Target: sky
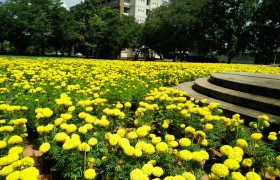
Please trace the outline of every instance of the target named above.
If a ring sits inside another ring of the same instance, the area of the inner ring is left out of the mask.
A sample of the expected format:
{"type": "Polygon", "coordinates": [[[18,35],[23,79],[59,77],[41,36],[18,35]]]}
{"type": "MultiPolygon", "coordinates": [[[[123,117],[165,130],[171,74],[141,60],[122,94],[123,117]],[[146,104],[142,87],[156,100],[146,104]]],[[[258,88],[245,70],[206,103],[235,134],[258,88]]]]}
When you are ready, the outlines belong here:
{"type": "MultiPolygon", "coordinates": [[[[71,7],[77,4],[78,4],[82,1],[84,0],[64,0],[66,5],[69,7],[71,7]]],[[[0,0],[0,1],[4,2],[6,0],[0,0]]],[[[169,1],[167,0],[162,0],[165,1],[169,1]]]]}
{"type": "Polygon", "coordinates": [[[70,7],[74,6],[74,5],[78,4],[83,0],[64,0],[67,6],[70,7]]]}
{"type": "MultiPolygon", "coordinates": [[[[82,1],[84,0],[64,0],[67,6],[70,7],[74,6],[74,5],[78,4],[82,1]]],[[[6,0],[0,0],[0,2],[4,2],[6,0]]]]}

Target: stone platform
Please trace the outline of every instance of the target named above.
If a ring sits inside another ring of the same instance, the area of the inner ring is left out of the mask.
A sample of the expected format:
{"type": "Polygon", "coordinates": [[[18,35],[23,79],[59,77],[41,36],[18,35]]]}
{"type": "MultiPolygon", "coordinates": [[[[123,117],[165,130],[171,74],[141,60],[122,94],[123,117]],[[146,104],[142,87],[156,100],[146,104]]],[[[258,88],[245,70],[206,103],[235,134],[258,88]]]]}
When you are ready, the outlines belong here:
{"type": "Polygon", "coordinates": [[[236,113],[240,113],[241,117],[247,120],[254,120],[260,115],[265,114],[269,116],[271,124],[280,125],[280,75],[273,75],[257,73],[229,72],[222,72],[220,73],[215,73],[211,74],[210,78],[199,78],[192,82],[188,82],[180,84],[174,88],[182,90],[188,92],[188,96],[199,100],[207,98],[209,103],[212,102],[217,102],[221,104],[220,107],[227,115],[231,115],[236,113]]]}

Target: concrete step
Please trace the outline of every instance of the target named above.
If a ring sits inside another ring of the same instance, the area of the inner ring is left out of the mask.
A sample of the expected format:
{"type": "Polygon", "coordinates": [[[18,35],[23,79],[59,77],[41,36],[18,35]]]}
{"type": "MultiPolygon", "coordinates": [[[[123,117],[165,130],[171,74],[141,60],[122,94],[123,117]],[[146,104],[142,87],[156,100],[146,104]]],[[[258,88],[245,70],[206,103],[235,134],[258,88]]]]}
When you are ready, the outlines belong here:
{"type": "Polygon", "coordinates": [[[278,75],[264,74],[256,73],[234,72],[222,72],[220,73],[215,73],[211,74],[209,81],[213,84],[227,88],[258,95],[280,99],[280,76],[278,75]]]}
{"type": "Polygon", "coordinates": [[[270,119],[269,122],[279,127],[280,123],[280,117],[278,116],[267,113],[260,111],[255,110],[248,108],[236,105],[207,96],[197,92],[192,88],[194,84],[194,80],[193,82],[187,82],[180,84],[173,88],[178,89],[184,91],[186,91],[188,93],[188,97],[192,97],[198,100],[205,99],[205,97],[208,101],[208,103],[215,102],[220,103],[220,108],[223,109],[224,114],[227,116],[232,116],[232,115],[237,113],[241,115],[241,118],[245,119],[245,123],[250,123],[247,121],[254,121],[256,120],[258,116],[266,114],[270,119]]]}
{"type": "Polygon", "coordinates": [[[280,116],[280,100],[278,99],[262,96],[248,93],[234,90],[215,85],[215,84],[210,83],[207,78],[198,78],[200,79],[196,79],[194,84],[193,89],[200,93],[226,102],[245,107],[263,112],[280,116]]]}

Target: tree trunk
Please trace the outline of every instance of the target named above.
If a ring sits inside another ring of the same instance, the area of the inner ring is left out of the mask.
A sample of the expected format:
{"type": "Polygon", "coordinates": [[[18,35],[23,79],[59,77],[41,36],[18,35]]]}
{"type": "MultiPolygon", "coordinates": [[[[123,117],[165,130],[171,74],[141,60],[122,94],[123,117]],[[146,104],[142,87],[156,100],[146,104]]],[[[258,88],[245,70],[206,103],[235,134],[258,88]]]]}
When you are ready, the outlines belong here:
{"type": "Polygon", "coordinates": [[[228,60],[227,64],[231,64],[231,62],[234,57],[234,55],[232,54],[228,54],[228,56],[227,60],[228,60]]]}
{"type": "Polygon", "coordinates": [[[136,53],[132,60],[135,61],[139,60],[139,53],[136,53]]]}
{"type": "Polygon", "coordinates": [[[61,52],[61,56],[64,56],[65,52],[65,48],[63,47],[62,46],[61,52]]]}
{"type": "Polygon", "coordinates": [[[1,42],[1,52],[4,53],[5,53],[4,44],[4,42],[1,42]]]}

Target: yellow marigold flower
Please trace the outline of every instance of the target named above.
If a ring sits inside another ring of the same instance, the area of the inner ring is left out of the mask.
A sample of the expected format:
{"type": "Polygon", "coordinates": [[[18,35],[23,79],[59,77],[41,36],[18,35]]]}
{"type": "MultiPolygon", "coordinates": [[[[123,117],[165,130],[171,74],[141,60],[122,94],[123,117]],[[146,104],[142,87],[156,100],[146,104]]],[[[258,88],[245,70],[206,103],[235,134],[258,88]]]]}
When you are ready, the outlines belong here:
{"type": "MultiPolygon", "coordinates": [[[[56,119],[54,124],[56,125],[54,126],[60,126],[64,121],[64,119],[60,118],[58,118],[56,119]]],[[[38,132],[38,129],[37,130],[38,132]]]]}
{"type": "Polygon", "coordinates": [[[64,132],[59,132],[61,133],[57,133],[54,138],[55,141],[58,142],[63,142],[68,139],[71,138],[64,132]]]}
{"type": "Polygon", "coordinates": [[[135,153],[135,148],[131,146],[127,145],[129,146],[123,146],[124,153],[128,156],[133,156],[135,153]]]}
{"type": "Polygon", "coordinates": [[[189,126],[184,129],[185,133],[191,133],[191,134],[195,133],[195,129],[193,127],[189,126]]]}
{"type": "Polygon", "coordinates": [[[196,177],[190,172],[185,172],[181,175],[187,180],[196,180],[196,177]]]}
{"type": "Polygon", "coordinates": [[[93,107],[88,107],[84,110],[87,112],[89,112],[93,110],[93,107]]]}
{"type": "Polygon", "coordinates": [[[62,118],[67,121],[68,120],[72,118],[72,115],[68,113],[64,113],[66,114],[61,114],[61,118],[62,118]]]}
{"type": "Polygon", "coordinates": [[[154,167],[150,164],[145,164],[142,168],[142,170],[143,174],[148,175],[148,176],[152,174],[154,170],[154,167]]]}
{"type": "Polygon", "coordinates": [[[136,130],[137,136],[141,138],[147,136],[149,131],[147,127],[148,126],[143,126],[141,127],[140,127],[136,130]]]}
{"type": "Polygon", "coordinates": [[[276,159],[276,164],[279,168],[280,166],[280,156],[277,156],[276,159]]]}
{"type": "Polygon", "coordinates": [[[153,137],[152,139],[152,143],[155,144],[156,144],[160,142],[161,142],[161,137],[153,137]]]}
{"type": "Polygon", "coordinates": [[[212,180],[220,180],[220,177],[219,177],[212,173],[211,172],[208,176],[209,179],[212,180]]]}
{"type": "Polygon", "coordinates": [[[229,172],[228,167],[223,164],[217,163],[215,163],[211,168],[211,172],[215,175],[221,178],[228,176],[229,172]]]}
{"type": "Polygon", "coordinates": [[[251,167],[253,163],[253,160],[251,158],[247,158],[242,161],[242,166],[245,167],[251,167]]]}
{"type": "Polygon", "coordinates": [[[234,147],[233,150],[237,152],[242,156],[244,155],[244,152],[242,148],[238,147],[234,147]]]}
{"type": "Polygon", "coordinates": [[[88,130],[85,126],[83,126],[79,128],[78,131],[79,133],[86,134],[88,130]]]}
{"type": "Polygon", "coordinates": [[[201,151],[196,151],[192,153],[192,160],[199,162],[201,162],[209,159],[209,154],[204,150],[199,150],[201,151]]]}
{"type": "Polygon", "coordinates": [[[119,109],[123,108],[123,105],[121,103],[117,103],[117,105],[115,107],[119,109]]]}
{"type": "Polygon", "coordinates": [[[203,139],[199,142],[200,144],[200,145],[204,146],[208,146],[208,140],[207,139],[203,139]]]}
{"type": "Polygon", "coordinates": [[[171,141],[167,143],[172,147],[173,148],[174,148],[178,147],[179,143],[176,141],[171,141]]]}
{"type": "Polygon", "coordinates": [[[15,180],[20,179],[21,173],[20,171],[15,171],[11,173],[6,177],[6,180],[15,180]]]}
{"type": "Polygon", "coordinates": [[[19,160],[17,161],[16,161],[11,164],[14,168],[18,168],[18,167],[22,166],[22,162],[23,161],[19,160]]]}
{"type": "Polygon", "coordinates": [[[139,121],[138,120],[134,120],[134,125],[137,126],[139,125],[139,121]]]}
{"type": "Polygon", "coordinates": [[[202,131],[196,131],[194,134],[195,137],[201,137],[199,138],[205,139],[206,138],[206,134],[202,131]]]}
{"type": "Polygon", "coordinates": [[[230,146],[228,145],[224,145],[220,147],[220,152],[225,155],[228,155],[231,151],[232,150],[234,149],[230,146]]]}
{"type": "Polygon", "coordinates": [[[79,119],[84,119],[89,115],[87,113],[83,112],[82,112],[78,114],[79,119]]]}
{"type": "Polygon", "coordinates": [[[89,152],[91,148],[90,147],[87,143],[83,142],[85,143],[81,143],[78,147],[79,152],[80,151],[84,151],[89,152]]]}
{"type": "Polygon", "coordinates": [[[164,172],[162,168],[157,166],[155,167],[154,168],[152,173],[155,177],[159,177],[162,176],[164,172]]]}
{"type": "Polygon", "coordinates": [[[151,144],[147,143],[149,144],[146,144],[144,145],[142,151],[143,149],[143,153],[144,152],[147,154],[151,154],[155,153],[155,147],[151,144]]]}
{"type": "Polygon", "coordinates": [[[91,138],[88,142],[89,145],[92,146],[96,145],[98,141],[97,140],[96,138],[91,138]]]}
{"type": "Polygon", "coordinates": [[[186,150],[179,151],[179,154],[178,154],[181,159],[187,161],[191,160],[193,157],[192,153],[190,151],[186,150]]]}
{"type": "Polygon", "coordinates": [[[91,157],[89,159],[88,157],[88,162],[92,163],[95,162],[95,158],[91,157]]]}
{"type": "Polygon", "coordinates": [[[96,173],[94,169],[86,169],[88,170],[84,171],[84,176],[85,178],[90,180],[95,178],[96,177],[96,173]]]}
{"type": "Polygon", "coordinates": [[[253,133],[252,135],[251,133],[251,138],[254,140],[259,140],[264,136],[260,133],[253,133]]]}
{"type": "Polygon", "coordinates": [[[167,123],[163,123],[162,126],[162,128],[167,129],[169,126],[169,124],[167,123]]]}
{"type": "Polygon", "coordinates": [[[204,127],[205,132],[206,131],[209,131],[213,129],[213,125],[209,123],[207,123],[204,127]]]}
{"type": "Polygon", "coordinates": [[[0,171],[0,176],[6,176],[13,172],[14,171],[14,167],[11,165],[10,165],[3,167],[0,171]]]}
{"type": "Polygon", "coordinates": [[[68,150],[73,149],[77,147],[81,144],[81,142],[79,138],[73,138],[72,136],[72,139],[67,139],[65,142],[62,147],[64,150],[68,150]]]}
{"type": "Polygon", "coordinates": [[[118,130],[117,133],[119,135],[122,137],[124,137],[125,133],[126,135],[126,130],[123,128],[122,128],[118,130]]]}
{"type": "Polygon", "coordinates": [[[271,135],[268,135],[268,139],[272,141],[276,141],[277,140],[277,136],[273,135],[269,134],[271,135]]]}
{"type": "Polygon", "coordinates": [[[46,143],[44,143],[40,146],[39,150],[43,153],[44,153],[48,152],[51,146],[50,145],[47,141],[46,143]]]}
{"type": "Polygon", "coordinates": [[[181,124],[180,127],[180,128],[184,129],[185,128],[185,124],[181,124]]]}
{"type": "Polygon", "coordinates": [[[121,138],[118,134],[114,134],[109,137],[109,141],[110,145],[114,146],[118,144],[118,142],[121,138]]]}
{"type": "Polygon", "coordinates": [[[235,180],[246,180],[246,178],[239,172],[232,172],[231,175],[232,179],[235,180]]]}
{"type": "Polygon", "coordinates": [[[225,164],[228,168],[228,169],[232,170],[236,170],[240,168],[240,166],[238,162],[236,160],[232,159],[228,159],[224,161],[224,166],[225,164]]]}
{"type": "Polygon", "coordinates": [[[266,115],[260,115],[262,116],[258,116],[258,120],[269,121],[269,117],[266,115]]]}
{"type": "Polygon", "coordinates": [[[23,148],[24,147],[16,146],[14,147],[9,150],[9,154],[19,154],[23,152],[23,148]]]}
{"type": "Polygon", "coordinates": [[[207,103],[208,100],[205,98],[206,99],[202,99],[201,102],[202,103],[204,104],[207,103]]]}
{"type": "Polygon", "coordinates": [[[246,149],[248,146],[248,144],[246,140],[244,139],[238,139],[236,143],[237,146],[243,148],[241,149],[246,149]]]}
{"type": "Polygon", "coordinates": [[[7,145],[6,141],[1,140],[0,143],[0,149],[2,149],[6,147],[7,145]]]}
{"type": "Polygon", "coordinates": [[[76,131],[77,130],[77,126],[75,124],[71,124],[67,126],[66,129],[67,134],[68,133],[72,133],[76,131]]]}
{"type": "Polygon", "coordinates": [[[156,164],[156,160],[150,160],[150,162],[149,160],[147,164],[152,164],[154,167],[156,164]]]}
{"type": "Polygon", "coordinates": [[[185,180],[185,178],[181,175],[176,175],[174,178],[174,180],[185,180]]]}
{"type": "Polygon", "coordinates": [[[107,156],[104,156],[101,158],[102,162],[106,162],[108,160],[107,156]]]}
{"type": "Polygon", "coordinates": [[[137,157],[141,157],[142,155],[142,150],[140,149],[135,149],[134,151],[134,155],[137,157]]]}
{"type": "Polygon", "coordinates": [[[70,106],[68,109],[69,112],[71,112],[75,111],[75,106],[70,106]]]}
{"type": "Polygon", "coordinates": [[[21,160],[23,165],[26,165],[31,167],[34,166],[35,162],[33,158],[29,157],[25,157],[21,160]]]}
{"type": "Polygon", "coordinates": [[[191,140],[188,138],[182,138],[179,140],[179,144],[182,146],[187,147],[191,145],[191,140]]]}
{"type": "Polygon", "coordinates": [[[250,172],[246,173],[246,180],[261,180],[261,176],[254,172],[250,172]]]}
{"type": "Polygon", "coordinates": [[[129,132],[127,135],[127,138],[130,139],[136,139],[138,137],[136,132],[132,131],[133,132],[129,132]]]}
{"type": "Polygon", "coordinates": [[[156,144],[156,150],[159,152],[163,152],[164,153],[168,151],[168,145],[164,142],[160,142],[156,144]]]}
{"type": "Polygon", "coordinates": [[[123,105],[127,108],[129,108],[133,105],[129,102],[127,102],[123,105]]]}
{"type": "Polygon", "coordinates": [[[175,136],[174,135],[166,134],[165,136],[165,140],[168,141],[174,141],[175,140],[175,136]]]}
{"type": "Polygon", "coordinates": [[[47,132],[49,132],[53,130],[54,126],[53,124],[48,124],[48,125],[44,127],[44,131],[47,132]]]}
{"type": "Polygon", "coordinates": [[[12,136],[10,139],[9,137],[8,144],[11,145],[20,143],[24,142],[23,141],[22,137],[18,136],[19,135],[16,135],[12,136]]]}
{"type": "Polygon", "coordinates": [[[149,180],[148,176],[144,174],[143,174],[142,170],[138,169],[134,169],[134,170],[130,172],[130,180],[149,180]]]}
{"type": "Polygon", "coordinates": [[[239,162],[240,163],[241,162],[243,157],[242,158],[243,154],[243,150],[241,153],[241,151],[233,150],[229,152],[231,153],[228,154],[228,158],[231,159],[233,159],[239,162]]]}

